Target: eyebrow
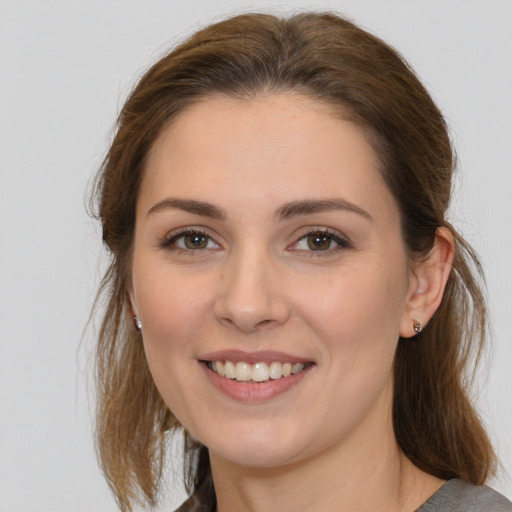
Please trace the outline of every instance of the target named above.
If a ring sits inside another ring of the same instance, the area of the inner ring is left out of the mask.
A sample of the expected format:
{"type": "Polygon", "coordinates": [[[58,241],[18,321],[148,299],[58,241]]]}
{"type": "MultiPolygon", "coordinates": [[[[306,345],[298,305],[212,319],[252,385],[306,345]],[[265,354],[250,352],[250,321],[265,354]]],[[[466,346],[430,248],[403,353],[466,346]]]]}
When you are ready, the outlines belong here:
{"type": "Polygon", "coordinates": [[[177,209],[197,215],[221,220],[226,218],[226,215],[223,209],[210,203],[195,200],[174,198],[167,198],[157,203],[149,209],[146,215],[147,216],[166,209],[177,209]]]}
{"type": "MultiPolygon", "coordinates": [[[[350,202],[343,199],[337,198],[333,199],[309,200],[303,200],[286,203],[275,211],[274,218],[278,220],[287,220],[295,217],[329,211],[345,211],[355,213],[363,217],[368,220],[373,221],[372,216],[367,212],[358,206],[350,202]]],[[[217,206],[207,202],[189,199],[171,198],[167,198],[153,205],[148,211],[146,216],[168,209],[177,209],[197,215],[222,220],[226,219],[227,215],[223,209],[217,206]]]]}
{"type": "Polygon", "coordinates": [[[280,220],[284,220],[303,215],[326,212],[327,211],[345,211],[355,213],[370,221],[373,221],[372,216],[367,212],[358,206],[343,199],[335,198],[333,199],[309,200],[298,201],[287,203],[278,209],[275,216],[280,220]]]}

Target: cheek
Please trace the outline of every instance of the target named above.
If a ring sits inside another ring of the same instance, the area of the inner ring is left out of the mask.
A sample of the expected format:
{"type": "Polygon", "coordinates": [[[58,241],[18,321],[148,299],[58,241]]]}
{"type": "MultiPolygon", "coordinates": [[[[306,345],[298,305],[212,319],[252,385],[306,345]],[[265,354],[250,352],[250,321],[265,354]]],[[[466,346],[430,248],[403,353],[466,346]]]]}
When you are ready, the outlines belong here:
{"type": "Polygon", "coordinates": [[[190,274],[178,267],[169,265],[164,259],[153,258],[143,253],[134,257],[133,286],[137,309],[144,325],[144,333],[151,342],[171,349],[176,345],[181,345],[187,343],[184,334],[197,323],[197,317],[203,314],[207,302],[209,302],[208,291],[211,287],[196,276],[190,274]]]}
{"type": "Polygon", "coordinates": [[[365,265],[349,266],[331,274],[328,279],[312,279],[308,286],[310,293],[303,298],[301,306],[311,320],[322,327],[333,335],[337,332],[352,331],[354,335],[366,336],[369,331],[376,334],[389,332],[398,333],[401,316],[404,310],[407,285],[404,271],[389,265],[383,267],[378,263],[369,262],[365,265]]]}
{"type": "Polygon", "coordinates": [[[169,273],[168,269],[159,269],[153,265],[152,270],[146,273],[143,281],[134,281],[134,287],[143,324],[143,342],[147,360],[155,384],[168,407],[183,424],[193,425],[190,419],[194,416],[189,404],[195,404],[201,393],[196,374],[200,371],[196,357],[198,348],[196,341],[201,338],[201,322],[204,317],[209,299],[204,293],[198,293],[198,282],[190,282],[178,273],[169,273]]]}
{"type": "Polygon", "coordinates": [[[156,385],[164,399],[172,410],[181,410],[181,398],[192,391],[193,387],[189,378],[191,372],[197,371],[197,339],[200,339],[200,327],[211,302],[208,292],[210,288],[197,277],[188,276],[186,272],[171,267],[167,264],[142,257],[134,258],[133,286],[137,309],[143,324],[143,339],[147,360],[156,385]]]}
{"type": "Polygon", "coordinates": [[[194,319],[202,308],[197,296],[188,290],[180,291],[173,287],[167,287],[162,281],[154,286],[148,286],[141,290],[139,294],[140,300],[141,316],[144,320],[145,332],[151,339],[170,347],[185,343],[182,333],[187,332],[194,323],[194,319]]]}
{"type": "Polygon", "coordinates": [[[313,291],[303,302],[301,310],[311,330],[320,336],[325,356],[337,378],[352,388],[354,393],[369,386],[380,386],[388,377],[392,367],[405,303],[406,280],[403,266],[387,266],[383,268],[378,262],[373,264],[369,261],[367,265],[342,269],[331,276],[326,289],[313,291]]]}

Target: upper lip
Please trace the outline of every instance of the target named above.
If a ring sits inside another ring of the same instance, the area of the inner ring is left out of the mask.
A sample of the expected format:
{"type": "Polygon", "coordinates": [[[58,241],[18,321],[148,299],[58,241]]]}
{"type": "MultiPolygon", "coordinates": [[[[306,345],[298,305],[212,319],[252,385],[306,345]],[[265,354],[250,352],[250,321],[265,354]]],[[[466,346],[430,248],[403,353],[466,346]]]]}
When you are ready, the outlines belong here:
{"type": "Polygon", "coordinates": [[[230,349],[232,350],[222,350],[203,354],[199,358],[199,360],[206,361],[224,361],[228,360],[232,362],[245,362],[251,364],[262,362],[267,363],[277,362],[288,363],[309,363],[313,361],[310,359],[276,351],[263,351],[249,352],[230,349]]]}

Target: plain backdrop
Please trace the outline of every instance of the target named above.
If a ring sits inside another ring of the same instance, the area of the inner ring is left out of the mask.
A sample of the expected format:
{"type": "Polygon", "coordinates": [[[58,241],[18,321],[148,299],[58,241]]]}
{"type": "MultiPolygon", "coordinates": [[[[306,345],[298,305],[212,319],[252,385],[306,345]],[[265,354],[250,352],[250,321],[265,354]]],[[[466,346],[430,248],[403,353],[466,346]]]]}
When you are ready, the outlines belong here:
{"type": "MultiPolygon", "coordinates": [[[[88,400],[87,361],[93,343],[87,333],[81,346],[80,342],[101,272],[99,227],[85,213],[85,195],[89,180],[101,162],[116,114],[137,76],[165,50],[201,26],[230,14],[250,10],[285,13],[304,8],[342,12],[396,47],[409,60],[446,115],[458,151],[460,171],[456,181],[457,196],[450,218],[480,253],[487,273],[490,304],[494,325],[494,351],[487,376],[481,377],[477,401],[503,463],[494,487],[512,498],[512,353],[511,326],[512,252],[512,139],[512,0],[445,0],[336,0],[320,2],[264,2],[240,0],[120,0],[114,1],[30,0],[0,0],[0,376],[0,512],[111,512],[117,509],[97,466],[92,441],[92,402],[88,400]]],[[[184,497],[178,479],[167,504],[168,511],[184,497]]]]}

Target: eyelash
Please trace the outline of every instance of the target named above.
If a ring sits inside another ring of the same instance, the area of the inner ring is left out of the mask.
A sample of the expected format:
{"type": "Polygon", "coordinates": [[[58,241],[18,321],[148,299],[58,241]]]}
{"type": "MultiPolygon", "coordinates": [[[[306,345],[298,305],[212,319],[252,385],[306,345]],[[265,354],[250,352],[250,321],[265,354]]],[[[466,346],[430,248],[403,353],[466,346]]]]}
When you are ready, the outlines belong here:
{"type": "MultiPolygon", "coordinates": [[[[293,246],[297,246],[302,241],[314,235],[320,238],[326,238],[329,242],[335,242],[339,247],[316,250],[296,249],[291,250],[309,252],[311,256],[322,256],[322,253],[330,253],[344,249],[352,248],[350,241],[346,238],[331,230],[323,228],[312,228],[300,236],[293,246]]],[[[194,236],[207,239],[207,244],[211,242],[218,246],[220,245],[205,231],[201,229],[184,229],[167,237],[158,244],[159,248],[183,252],[194,252],[209,249],[208,247],[191,249],[193,248],[185,248],[177,246],[176,243],[179,239],[188,236],[194,236]]]]}
{"type": "Polygon", "coordinates": [[[317,250],[295,249],[302,251],[309,252],[311,256],[321,256],[333,253],[343,249],[348,249],[352,247],[350,241],[336,232],[329,229],[321,228],[311,228],[306,233],[302,234],[298,240],[292,245],[296,246],[302,241],[312,236],[315,236],[319,238],[326,238],[330,242],[335,242],[338,247],[317,250]]]}
{"type": "Polygon", "coordinates": [[[196,250],[207,249],[205,248],[193,249],[189,248],[185,248],[177,246],[176,243],[180,238],[184,238],[188,236],[194,236],[203,238],[207,239],[207,244],[211,241],[217,245],[219,245],[207,232],[201,229],[191,229],[187,228],[180,231],[171,235],[166,236],[158,245],[161,249],[168,249],[177,251],[188,252],[195,252],[196,250]]]}

